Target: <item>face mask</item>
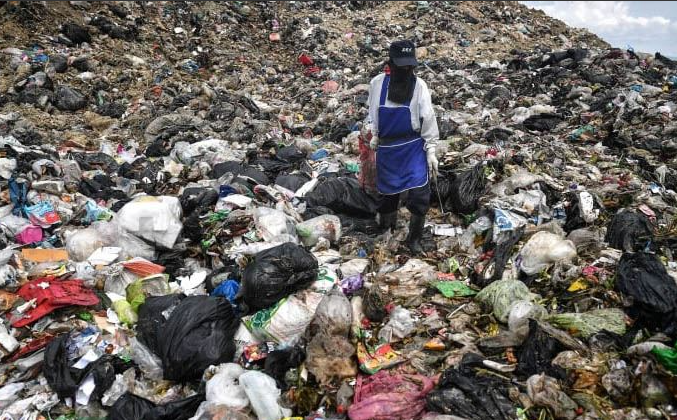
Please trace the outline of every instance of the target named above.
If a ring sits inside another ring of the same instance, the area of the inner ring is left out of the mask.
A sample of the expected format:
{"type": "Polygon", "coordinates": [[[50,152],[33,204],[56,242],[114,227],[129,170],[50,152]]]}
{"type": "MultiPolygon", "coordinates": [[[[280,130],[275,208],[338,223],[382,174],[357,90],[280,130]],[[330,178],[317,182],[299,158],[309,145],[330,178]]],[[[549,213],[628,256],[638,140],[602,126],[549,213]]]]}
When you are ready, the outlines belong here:
{"type": "Polygon", "coordinates": [[[403,104],[412,98],[415,86],[416,77],[413,72],[414,68],[413,66],[403,67],[398,67],[391,63],[390,64],[390,81],[388,89],[388,99],[392,102],[403,104]]]}

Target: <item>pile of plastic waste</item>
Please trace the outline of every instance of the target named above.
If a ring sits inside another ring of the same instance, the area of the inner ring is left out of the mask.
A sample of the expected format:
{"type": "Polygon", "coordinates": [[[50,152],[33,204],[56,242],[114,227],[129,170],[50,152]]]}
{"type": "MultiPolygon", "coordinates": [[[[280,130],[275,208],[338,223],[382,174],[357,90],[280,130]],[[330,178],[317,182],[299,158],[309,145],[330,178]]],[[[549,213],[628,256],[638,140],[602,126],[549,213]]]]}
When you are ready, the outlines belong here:
{"type": "Polygon", "coordinates": [[[677,419],[677,121],[677,62],[660,55],[613,48],[589,32],[573,28],[515,2],[72,2],[2,2],[0,13],[0,419],[220,420],[343,419],[360,420],[677,419]],[[435,182],[423,241],[424,255],[410,255],[405,245],[408,211],[402,208],[398,228],[381,230],[377,218],[381,197],[373,189],[373,158],[361,136],[370,79],[383,71],[391,40],[413,39],[421,64],[415,71],[430,87],[440,130],[440,176],[435,182]]]}

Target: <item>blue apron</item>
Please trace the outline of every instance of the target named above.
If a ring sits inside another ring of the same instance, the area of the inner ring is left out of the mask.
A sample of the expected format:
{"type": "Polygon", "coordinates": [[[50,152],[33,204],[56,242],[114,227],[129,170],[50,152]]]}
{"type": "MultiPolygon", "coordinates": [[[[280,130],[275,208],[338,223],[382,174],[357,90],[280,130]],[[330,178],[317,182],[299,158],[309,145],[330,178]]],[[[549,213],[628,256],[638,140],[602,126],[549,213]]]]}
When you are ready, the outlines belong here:
{"type": "Polygon", "coordinates": [[[423,140],[418,132],[413,129],[411,123],[410,100],[401,106],[390,108],[385,106],[390,77],[386,76],[383,81],[379,105],[378,124],[379,145],[376,152],[377,180],[376,185],[379,192],[387,195],[400,193],[415,188],[425,186],[428,182],[427,160],[423,140]]]}

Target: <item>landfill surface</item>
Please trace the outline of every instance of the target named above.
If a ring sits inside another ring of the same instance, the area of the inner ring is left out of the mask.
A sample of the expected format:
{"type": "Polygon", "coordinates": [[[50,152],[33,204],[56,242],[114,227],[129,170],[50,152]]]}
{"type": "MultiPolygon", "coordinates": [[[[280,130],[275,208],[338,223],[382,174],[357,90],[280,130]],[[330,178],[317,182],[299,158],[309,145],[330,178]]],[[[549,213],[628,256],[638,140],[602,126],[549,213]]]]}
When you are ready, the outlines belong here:
{"type": "Polygon", "coordinates": [[[1,420],[74,419],[276,420],[291,419],[409,420],[677,419],[677,217],[675,207],[677,184],[677,63],[659,54],[613,48],[588,31],[573,28],[515,2],[9,2],[0,2],[0,414],[1,420]],[[361,133],[371,78],[384,71],[390,42],[404,38],[415,41],[420,65],[415,72],[430,88],[440,131],[440,177],[434,182],[421,255],[410,255],[405,246],[408,212],[402,208],[397,229],[384,231],[376,220],[380,198],[373,188],[373,153],[361,133]]]}

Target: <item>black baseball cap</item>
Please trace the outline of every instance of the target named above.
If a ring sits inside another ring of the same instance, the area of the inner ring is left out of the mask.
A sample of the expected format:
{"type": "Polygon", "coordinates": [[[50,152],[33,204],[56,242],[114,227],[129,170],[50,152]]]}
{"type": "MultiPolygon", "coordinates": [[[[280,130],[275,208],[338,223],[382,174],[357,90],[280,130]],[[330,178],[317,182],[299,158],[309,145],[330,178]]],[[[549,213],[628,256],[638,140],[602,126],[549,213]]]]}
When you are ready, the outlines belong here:
{"type": "Polygon", "coordinates": [[[412,41],[406,40],[392,42],[389,49],[389,54],[390,58],[395,65],[400,67],[409,66],[417,66],[418,62],[415,55],[415,45],[412,41]]]}

